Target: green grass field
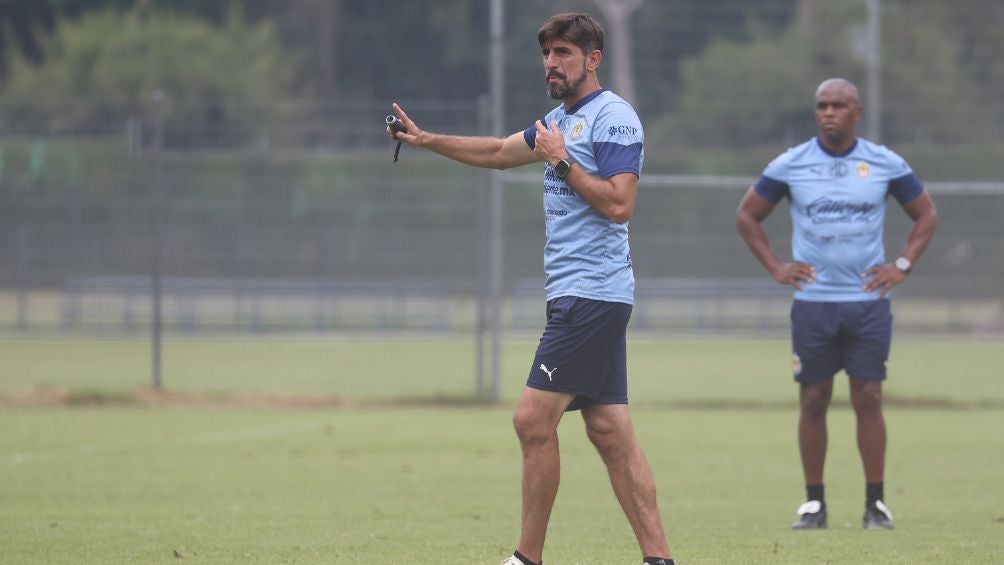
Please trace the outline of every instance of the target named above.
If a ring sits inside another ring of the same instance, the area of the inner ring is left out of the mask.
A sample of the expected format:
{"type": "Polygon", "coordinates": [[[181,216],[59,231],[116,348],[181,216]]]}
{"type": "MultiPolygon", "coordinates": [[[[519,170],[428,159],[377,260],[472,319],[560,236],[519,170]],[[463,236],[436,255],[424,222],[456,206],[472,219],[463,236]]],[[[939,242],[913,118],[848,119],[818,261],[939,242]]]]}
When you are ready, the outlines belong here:
{"type": "MultiPolygon", "coordinates": [[[[22,407],[10,401],[15,392],[40,386],[108,392],[127,391],[149,384],[145,343],[125,341],[0,340],[0,390],[9,401],[0,406],[0,563],[496,563],[513,548],[518,535],[520,455],[510,422],[511,402],[522,387],[533,340],[506,343],[501,406],[415,407],[412,401],[469,395],[472,389],[470,341],[412,340],[169,342],[165,351],[165,383],[169,389],[218,395],[241,391],[338,396],[359,401],[348,408],[244,408],[219,405],[22,407]]],[[[659,501],[674,554],[680,564],[757,563],[1004,563],[1004,511],[1000,471],[1004,464],[1004,353],[1000,342],[897,340],[890,363],[887,497],[899,528],[892,532],[863,531],[860,527],[864,485],[853,437],[853,414],[842,401],[831,411],[827,488],[831,526],[824,532],[794,532],[787,528],[803,495],[794,431],[796,417],[786,341],[636,339],[629,345],[635,424],[659,483],[659,501]]],[[[563,477],[544,556],[547,564],[637,564],[641,558],[577,414],[569,414],[561,424],[563,477]]],[[[846,387],[841,383],[837,400],[846,399],[846,387]]]]}
{"type": "MultiPolygon", "coordinates": [[[[163,383],[167,390],[204,393],[261,392],[297,395],[331,395],[355,401],[415,401],[472,397],[475,391],[473,339],[432,339],[417,337],[389,340],[385,337],[371,336],[348,339],[320,339],[167,340],[163,354],[163,383]]],[[[731,406],[792,404],[796,392],[791,380],[790,346],[786,339],[662,338],[635,336],[628,341],[632,404],[662,407],[689,403],[731,406]]],[[[0,339],[0,394],[40,387],[90,391],[123,392],[151,385],[149,344],[145,340],[0,339]]],[[[896,339],[891,355],[886,393],[890,398],[925,404],[968,404],[1004,407],[1004,387],[1000,387],[1000,375],[1004,374],[1004,343],[997,341],[965,341],[957,339],[896,339]]],[[[505,341],[502,351],[503,381],[499,389],[503,401],[514,401],[523,387],[536,344],[536,338],[505,341]]],[[[846,386],[836,386],[836,399],[846,401],[846,386]]]]}

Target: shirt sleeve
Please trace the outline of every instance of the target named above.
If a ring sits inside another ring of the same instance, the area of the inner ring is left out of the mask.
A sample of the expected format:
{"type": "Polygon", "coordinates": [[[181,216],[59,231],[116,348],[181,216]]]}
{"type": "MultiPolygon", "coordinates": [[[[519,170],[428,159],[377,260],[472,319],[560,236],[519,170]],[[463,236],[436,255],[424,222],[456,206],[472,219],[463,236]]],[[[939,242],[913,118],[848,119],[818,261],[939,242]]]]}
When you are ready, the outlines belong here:
{"type": "Polygon", "coordinates": [[[536,127],[534,126],[530,126],[524,130],[523,134],[524,140],[528,146],[531,150],[535,149],[536,127]]]}
{"type": "Polygon", "coordinates": [[[632,108],[627,104],[617,102],[606,105],[598,114],[592,130],[592,144],[595,157],[598,175],[603,178],[609,178],[617,174],[628,172],[640,176],[643,160],[644,132],[639,118],[632,108]]]}
{"type": "Polygon", "coordinates": [[[902,206],[909,203],[923,192],[923,187],[913,173],[908,174],[889,181],[889,193],[893,195],[902,206]]]}
{"type": "Polygon", "coordinates": [[[790,186],[785,182],[766,176],[761,176],[759,180],[754,184],[754,189],[757,194],[772,204],[776,204],[790,193],[790,186]]]}
{"type": "Polygon", "coordinates": [[[891,179],[888,184],[888,193],[895,197],[901,205],[905,205],[920,195],[923,191],[923,187],[915,176],[911,167],[901,156],[887,148],[882,148],[886,151],[889,162],[889,172],[891,179]]]}
{"type": "MultiPolygon", "coordinates": [[[[536,131],[536,122],[535,122],[524,130],[523,134],[524,140],[528,146],[531,150],[535,149],[536,131]]],[[[540,120],[545,124],[549,122],[547,122],[547,116],[545,116],[540,120]]]]}
{"type": "Polygon", "coordinates": [[[785,197],[790,195],[790,186],[787,181],[788,177],[788,163],[791,152],[790,150],[776,158],[766,166],[760,178],[754,185],[754,189],[756,193],[771,203],[775,204],[785,197]]]}

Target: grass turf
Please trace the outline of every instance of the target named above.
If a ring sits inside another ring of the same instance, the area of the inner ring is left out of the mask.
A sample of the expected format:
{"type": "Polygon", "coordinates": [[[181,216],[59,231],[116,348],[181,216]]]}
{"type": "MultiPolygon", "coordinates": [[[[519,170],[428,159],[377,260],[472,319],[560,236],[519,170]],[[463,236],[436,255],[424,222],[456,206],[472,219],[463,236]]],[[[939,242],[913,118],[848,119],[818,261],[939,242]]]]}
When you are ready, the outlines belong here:
{"type": "MultiPolygon", "coordinates": [[[[363,400],[426,400],[439,397],[470,398],[475,394],[473,339],[400,339],[374,338],[338,340],[167,340],[163,351],[163,383],[168,390],[213,393],[260,391],[293,394],[330,395],[363,400]]],[[[686,403],[728,406],[791,404],[797,393],[791,379],[790,347],[787,340],[676,339],[636,337],[628,340],[630,392],[634,404],[668,405],[686,403]]],[[[55,340],[0,340],[0,394],[40,387],[121,392],[150,385],[149,343],[141,340],[55,340]]],[[[893,345],[886,388],[887,398],[931,405],[950,404],[1004,405],[1004,388],[999,386],[999,376],[1004,373],[1004,343],[993,341],[898,339],[893,345]]],[[[514,401],[523,387],[537,341],[531,339],[505,341],[502,351],[503,378],[499,390],[503,401],[514,401]]],[[[836,401],[847,401],[846,385],[835,386],[836,401]]]]}
{"type": "MultiPolygon", "coordinates": [[[[0,406],[0,539],[4,539],[3,563],[60,563],[497,563],[515,544],[518,532],[520,458],[508,407],[521,389],[534,340],[508,342],[504,349],[502,407],[401,408],[398,400],[471,395],[471,342],[463,340],[169,341],[165,350],[165,382],[170,390],[216,393],[251,391],[340,396],[382,402],[365,409],[277,409],[117,406],[63,408],[0,406]]],[[[667,532],[678,563],[995,563],[1004,560],[1004,522],[998,473],[1004,462],[1004,391],[999,386],[1004,346],[995,342],[898,340],[893,349],[886,397],[890,440],[886,494],[899,528],[893,532],[864,532],[859,526],[864,487],[844,385],[836,387],[826,481],[831,526],[823,532],[792,532],[788,527],[803,497],[795,437],[796,416],[786,340],[634,339],[628,345],[636,428],[656,475],[667,532]]],[[[563,477],[544,555],[548,564],[637,564],[640,555],[576,413],[561,423],[563,477]]],[[[141,341],[0,340],[0,392],[52,386],[115,396],[147,384],[147,348],[141,341]]]]}
{"type": "MultiPolygon", "coordinates": [[[[518,532],[520,456],[507,409],[280,410],[148,408],[12,408],[0,412],[0,535],[4,540],[5,563],[177,563],[179,558],[195,563],[495,563],[514,546],[518,532]]],[[[996,410],[888,410],[891,439],[886,497],[897,518],[897,531],[863,531],[859,525],[864,488],[853,438],[853,414],[843,408],[832,411],[827,486],[832,525],[824,532],[792,532],[788,527],[803,496],[794,440],[794,414],[787,410],[666,410],[636,409],[635,424],[655,472],[667,532],[678,563],[992,563],[1004,560],[1004,513],[1000,506],[999,470],[1004,463],[1003,412],[996,410]]],[[[545,554],[547,564],[626,564],[640,562],[631,533],[609,487],[602,465],[583,435],[578,414],[569,414],[561,424],[563,475],[545,554]]]]}

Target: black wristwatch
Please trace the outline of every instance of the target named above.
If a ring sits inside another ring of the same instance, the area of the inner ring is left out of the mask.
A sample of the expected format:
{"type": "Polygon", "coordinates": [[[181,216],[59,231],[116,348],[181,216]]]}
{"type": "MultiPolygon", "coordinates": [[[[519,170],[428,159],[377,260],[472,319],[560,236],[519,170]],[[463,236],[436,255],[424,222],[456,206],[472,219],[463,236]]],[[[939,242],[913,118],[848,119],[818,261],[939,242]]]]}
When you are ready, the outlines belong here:
{"type": "Polygon", "coordinates": [[[563,159],[559,160],[554,166],[555,172],[559,178],[563,178],[567,175],[570,170],[572,165],[576,163],[576,161],[570,157],[563,159]]]}

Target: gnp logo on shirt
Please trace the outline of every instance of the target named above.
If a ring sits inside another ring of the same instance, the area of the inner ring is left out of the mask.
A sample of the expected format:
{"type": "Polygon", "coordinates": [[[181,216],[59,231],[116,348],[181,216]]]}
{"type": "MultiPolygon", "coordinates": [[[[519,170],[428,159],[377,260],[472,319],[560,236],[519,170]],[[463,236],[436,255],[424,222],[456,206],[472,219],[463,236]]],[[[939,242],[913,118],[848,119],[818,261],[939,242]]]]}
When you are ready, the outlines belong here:
{"type": "Polygon", "coordinates": [[[607,131],[608,135],[612,137],[617,136],[636,136],[638,132],[638,128],[632,126],[623,125],[619,126],[610,126],[607,131]]]}

